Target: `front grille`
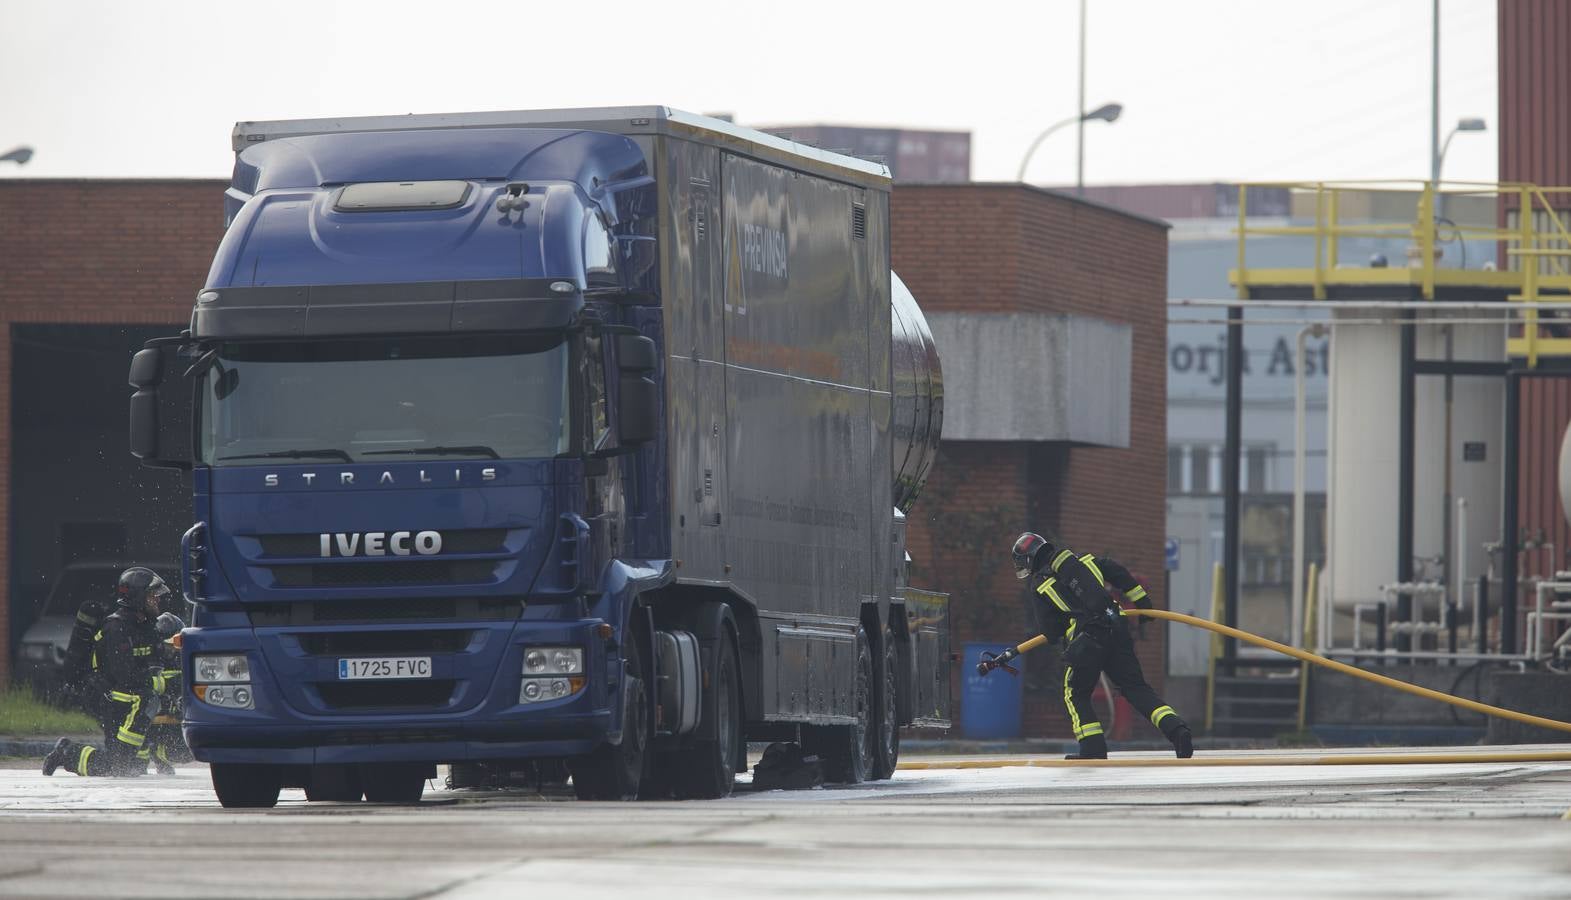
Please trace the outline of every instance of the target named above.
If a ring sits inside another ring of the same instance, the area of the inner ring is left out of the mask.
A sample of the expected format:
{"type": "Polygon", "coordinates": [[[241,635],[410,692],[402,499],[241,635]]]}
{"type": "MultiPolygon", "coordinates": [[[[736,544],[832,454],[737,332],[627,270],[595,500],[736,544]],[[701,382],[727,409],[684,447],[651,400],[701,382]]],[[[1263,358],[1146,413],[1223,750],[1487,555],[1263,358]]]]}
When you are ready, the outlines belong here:
{"type": "Polygon", "coordinates": [[[363,709],[426,708],[446,706],[451,697],[456,681],[451,679],[428,679],[405,681],[355,681],[318,683],[316,688],[325,704],[330,708],[342,710],[363,709]]]}
{"type": "Polygon", "coordinates": [[[475,633],[470,630],[417,631],[404,630],[400,631],[330,632],[299,634],[294,635],[306,653],[317,656],[333,656],[367,654],[430,654],[459,652],[468,647],[475,633]]]}
{"type": "MultiPolygon", "coordinates": [[[[441,531],[443,554],[503,553],[506,549],[505,545],[507,530],[498,528],[441,531]]],[[[319,557],[321,553],[321,534],[272,534],[256,536],[265,557],[319,557]]]]}
{"type": "Polygon", "coordinates": [[[376,562],[332,564],[290,565],[274,566],[270,569],[279,587],[354,586],[384,586],[485,583],[493,578],[497,562],[492,560],[446,561],[438,560],[399,561],[386,560],[376,562]]]}
{"type": "Polygon", "coordinates": [[[305,601],[256,605],[247,610],[252,625],[256,627],[302,626],[316,624],[380,623],[394,621],[417,621],[425,623],[492,621],[517,619],[523,608],[523,602],[515,597],[493,597],[489,598],[415,598],[407,599],[385,598],[361,598],[325,601],[305,601]]]}

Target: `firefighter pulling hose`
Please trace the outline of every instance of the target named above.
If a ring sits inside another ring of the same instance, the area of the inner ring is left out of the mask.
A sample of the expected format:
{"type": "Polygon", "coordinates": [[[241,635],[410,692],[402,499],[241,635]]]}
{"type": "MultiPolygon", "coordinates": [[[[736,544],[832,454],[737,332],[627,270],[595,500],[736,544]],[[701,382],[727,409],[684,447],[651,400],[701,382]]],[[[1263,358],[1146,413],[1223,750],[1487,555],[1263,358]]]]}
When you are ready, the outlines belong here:
{"type": "Polygon", "coordinates": [[[985,660],[977,667],[982,676],[999,666],[1014,674],[1008,663],[1021,653],[1061,636],[1065,641],[1064,700],[1079,748],[1068,759],[1107,759],[1107,745],[1104,730],[1090,696],[1104,672],[1128,701],[1171,741],[1177,758],[1193,756],[1192,733],[1183,719],[1157,695],[1144,678],[1124,611],[1109,592],[1115,589],[1139,608],[1151,605],[1145,589],[1117,560],[1078,553],[1028,531],[1017,538],[1010,552],[1018,579],[1031,581],[1042,604],[1044,633],[1013,649],[985,660]]]}

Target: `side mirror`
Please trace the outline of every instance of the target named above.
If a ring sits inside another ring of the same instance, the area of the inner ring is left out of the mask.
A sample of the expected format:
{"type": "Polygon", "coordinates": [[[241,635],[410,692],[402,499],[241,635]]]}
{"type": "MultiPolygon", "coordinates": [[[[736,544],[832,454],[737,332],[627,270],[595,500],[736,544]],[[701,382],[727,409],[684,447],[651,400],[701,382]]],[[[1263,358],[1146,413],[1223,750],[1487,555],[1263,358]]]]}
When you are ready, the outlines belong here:
{"type": "MultiPolygon", "coordinates": [[[[157,460],[160,456],[160,435],[159,392],[154,388],[144,388],[135,392],[131,397],[129,413],[129,445],[131,454],[140,460],[157,460]]],[[[139,356],[150,351],[140,351],[139,356]]]]}
{"type": "Polygon", "coordinates": [[[140,390],[155,388],[162,382],[164,373],[164,355],[160,349],[149,347],[136,352],[133,356],[128,379],[131,386],[140,390]]]}
{"type": "Polygon", "coordinates": [[[617,336],[618,365],[623,373],[645,373],[654,371],[657,367],[656,349],[653,340],[645,336],[622,334],[617,336]]]}
{"type": "Polygon", "coordinates": [[[619,383],[618,412],[618,438],[623,447],[650,441],[658,435],[659,389],[653,380],[645,376],[623,376],[619,383]]]}

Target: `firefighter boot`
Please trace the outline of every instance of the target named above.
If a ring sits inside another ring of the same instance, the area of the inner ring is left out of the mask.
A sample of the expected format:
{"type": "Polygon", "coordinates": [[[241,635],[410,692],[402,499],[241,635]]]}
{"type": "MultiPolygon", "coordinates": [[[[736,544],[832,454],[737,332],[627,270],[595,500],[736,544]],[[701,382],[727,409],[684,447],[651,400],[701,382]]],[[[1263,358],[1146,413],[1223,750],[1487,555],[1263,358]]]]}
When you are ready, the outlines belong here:
{"type": "Polygon", "coordinates": [[[41,772],[46,776],[51,776],[57,768],[65,764],[70,754],[71,742],[68,738],[62,737],[57,742],[54,747],[44,758],[41,772]]]}
{"type": "Polygon", "coordinates": [[[1097,734],[1082,738],[1079,742],[1079,748],[1077,753],[1066,755],[1064,759],[1073,760],[1107,759],[1108,753],[1105,735],[1097,734]]]}
{"type": "Polygon", "coordinates": [[[169,759],[167,753],[166,748],[161,745],[155,748],[151,755],[151,760],[156,774],[160,776],[173,776],[177,774],[176,770],[169,759]]]}
{"type": "Polygon", "coordinates": [[[1177,758],[1186,759],[1193,757],[1192,734],[1186,723],[1174,715],[1162,724],[1170,726],[1163,729],[1165,735],[1173,745],[1177,758]]]}

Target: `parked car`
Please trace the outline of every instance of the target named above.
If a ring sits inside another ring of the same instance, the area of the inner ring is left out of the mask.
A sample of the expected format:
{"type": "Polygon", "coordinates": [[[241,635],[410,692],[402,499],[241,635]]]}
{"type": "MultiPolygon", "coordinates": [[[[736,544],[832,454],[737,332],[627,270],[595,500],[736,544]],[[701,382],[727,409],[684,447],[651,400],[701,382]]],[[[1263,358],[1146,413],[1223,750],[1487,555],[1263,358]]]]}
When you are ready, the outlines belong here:
{"type": "MultiPolygon", "coordinates": [[[[76,613],[81,604],[89,598],[98,598],[112,604],[119,575],[128,564],[107,561],[77,561],[69,564],[59,573],[39,609],[37,618],[24,634],[15,657],[16,681],[32,684],[42,696],[53,697],[61,686],[66,652],[76,613]]],[[[155,564],[154,568],[169,584],[177,584],[177,579],[171,576],[174,566],[155,564]]]]}

